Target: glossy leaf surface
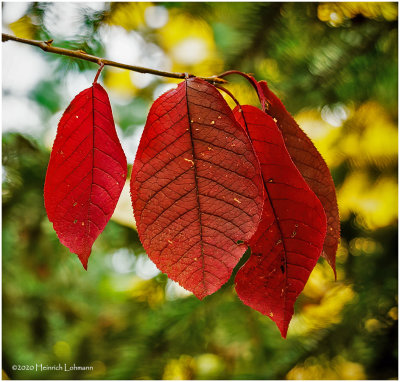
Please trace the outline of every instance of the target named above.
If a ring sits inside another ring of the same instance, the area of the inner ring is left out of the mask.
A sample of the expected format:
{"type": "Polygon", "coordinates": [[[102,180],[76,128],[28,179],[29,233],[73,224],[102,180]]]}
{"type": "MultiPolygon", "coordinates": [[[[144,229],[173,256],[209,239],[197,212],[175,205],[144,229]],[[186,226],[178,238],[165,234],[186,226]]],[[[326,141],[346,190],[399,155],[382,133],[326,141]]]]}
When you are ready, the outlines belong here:
{"type": "Polygon", "coordinates": [[[266,112],[277,120],[277,124],[283,135],[287,149],[293,161],[310,187],[314,192],[322,203],[327,219],[328,226],[322,254],[332,268],[336,277],[336,270],[335,266],[336,254],[340,237],[340,222],[338,206],[336,196],[335,186],[328,167],[326,163],[310,139],[306,134],[299,126],[278,98],[268,87],[266,81],[260,81],[259,83],[263,91],[263,96],[267,101],[269,105],[266,112]]]}
{"type": "Polygon", "coordinates": [[[132,202],[140,238],[147,253],[160,270],[201,299],[219,289],[229,278],[233,269],[247,248],[243,243],[249,240],[255,232],[260,218],[263,202],[263,190],[259,165],[247,135],[235,119],[229,107],[215,87],[197,78],[190,78],[157,99],[151,108],[138,150],[132,172],[131,183],[132,202]]]}
{"type": "Polygon", "coordinates": [[[242,113],[237,106],[233,112],[238,121],[248,130],[257,156],[260,162],[266,195],[262,218],[256,233],[249,243],[252,252],[250,258],[238,272],[235,280],[237,293],[244,303],[270,317],[277,325],[283,337],[286,337],[287,329],[294,311],[293,307],[297,297],[303,289],[321,253],[326,231],[326,219],[321,203],[308,186],[293,163],[285,147],[282,135],[271,117],[253,106],[242,106],[242,113]]]}
{"type": "Polygon", "coordinates": [[[126,179],[127,171],[127,162],[116,133],[110,104],[106,91],[96,82],[92,87],[86,89],[77,95],[65,111],[59,123],[47,171],[44,192],[45,205],[48,216],[62,244],[68,247],[72,252],[77,254],[86,270],[93,243],[104,229],[114,210],[126,179]]]}

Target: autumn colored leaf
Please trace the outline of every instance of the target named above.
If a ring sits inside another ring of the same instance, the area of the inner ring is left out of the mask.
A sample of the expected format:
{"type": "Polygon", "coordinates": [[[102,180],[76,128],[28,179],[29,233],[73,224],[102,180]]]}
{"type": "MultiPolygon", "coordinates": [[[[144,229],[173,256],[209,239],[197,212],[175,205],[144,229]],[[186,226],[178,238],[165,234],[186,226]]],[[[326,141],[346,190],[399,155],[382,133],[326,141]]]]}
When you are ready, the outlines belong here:
{"type": "Polygon", "coordinates": [[[305,181],[290,158],[281,133],[271,117],[253,106],[242,106],[242,113],[239,107],[235,108],[234,115],[244,128],[247,128],[257,156],[260,162],[266,197],[261,221],[256,233],[250,241],[251,257],[238,272],[235,279],[237,293],[244,303],[270,317],[277,325],[283,337],[286,337],[287,329],[294,311],[293,307],[297,297],[303,289],[321,253],[326,231],[326,219],[322,205],[305,181]]]}
{"type": "Polygon", "coordinates": [[[277,124],[283,135],[286,147],[292,159],[309,186],[314,192],[322,203],[327,219],[327,232],[324,244],[322,255],[328,262],[332,268],[336,276],[335,262],[336,258],[336,253],[340,237],[340,223],[338,206],[336,196],[335,186],[328,167],[326,163],[310,139],[299,126],[278,98],[268,87],[266,81],[259,81],[263,93],[262,97],[267,100],[269,106],[266,111],[270,115],[277,120],[277,124]]]}
{"type": "Polygon", "coordinates": [[[139,235],[146,252],[159,269],[201,299],[219,289],[229,278],[233,269],[247,248],[245,244],[255,233],[262,212],[263,198],[263,187],[260,174],[260,168],[247,134],[236,121],[231,110],[215,87],[198,78],[190,78],[179,84],[177,88],[166,93],[157,99],[151,107],[132,170],[131,185],[132,202],[139,235]]]}
{"type": "Polygon", "coordinates": [[[97,237],[104,229],[114,210],[126,179],[127,171],[127,162],[116,133],[110,104],[106,91],[96,82],[92,87],[86,89],[77,95],[65,111],[59,123],[56,137],[53,146],[47,171],[44,192],[45,207],[49,218],[62,244],[68,247],[72,252],[77,254],[85,269],[90,255],[92,246],[97,237]]]}

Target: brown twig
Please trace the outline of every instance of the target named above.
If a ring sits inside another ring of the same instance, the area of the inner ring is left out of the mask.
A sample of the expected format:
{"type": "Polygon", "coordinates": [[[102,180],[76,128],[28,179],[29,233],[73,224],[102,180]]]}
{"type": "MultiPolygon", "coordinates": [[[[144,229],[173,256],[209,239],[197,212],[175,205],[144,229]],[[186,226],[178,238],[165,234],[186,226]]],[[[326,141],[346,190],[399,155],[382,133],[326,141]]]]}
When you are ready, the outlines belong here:
{"type": "MultiPolygon", "coordinates": [[[[42,49],[43,51],[72,57],[96,63],[102,62],[106,66],[111,66],[129,70],[141,73],[151,74],[164,77],[184,79],[186,75],[185,73],[178,73],[161,71],[153,69],[137,66],[125,64],[106,59],[88,54],[81,50],[73,50],[52,46],[53,40],[44,41],[40,41],[21,38],[2,33],[2,42],[13,41],[38,47],[42,49]]],[[[210,77],[198,77],[211,83],[219,84],[226,83],[227,81],[216,76],[210,77]]],[[[191,73],[188,77],[195,77],[191,73]]]]}

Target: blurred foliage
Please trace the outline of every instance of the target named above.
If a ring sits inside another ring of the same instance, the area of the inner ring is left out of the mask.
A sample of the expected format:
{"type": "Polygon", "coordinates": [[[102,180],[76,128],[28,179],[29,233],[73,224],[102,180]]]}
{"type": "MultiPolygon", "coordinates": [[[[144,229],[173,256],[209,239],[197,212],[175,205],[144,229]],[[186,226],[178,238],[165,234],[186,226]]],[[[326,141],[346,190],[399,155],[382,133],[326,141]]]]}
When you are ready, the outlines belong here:
{"type": "MultiPolygon", "coordinates": [[[[253,73],[258,80],[266,79],[314,142],[328,162],[338,191],[342,237],[337,256],[338,279],[335,283],[330,267],[320,259],[297,303],[287,340],[283,340],[272,321],[238,301],[232,280],[218,292],[200,301],[155,270],[145,254],[134,227],[128,192],[124,193],[114,216],[94,246],[87,273],[81,268],[78,258],[60,244],[44,211],[42,191],[50,149],[59,116],[75,94],[90,85],[97,68],[94,64],[29,49],[46,63],[46,74],[24,92],[13,87],[23,73],[14,73],[13,84],[3,87],[3,103],[14,96],[38,107],[40,122],[34,131],[26,118],[13,127],[3,118],[3,369],[11,379],[397,379],[397,133],[398,27],[396,3],[204,3],[200,2],[152,3],[117,2],[93,5],[82,3],[27,3],[21,14],[21,3],[3,3],[3,31],[22,37],[45,40],[54,39],[54,44],[129,63],[173,71],[212,75],[231,69],[253,73]],[[12,365],[76,365],[93,367],[90,371],[74,370],[12,370],[12,365]]],[[[110,95],[118,131],[131,164],[150,105],[155,98],[178,81],[107,67],[101,77],[110,95]]],[[[241,103],[258,103],[252,88],[240,79],[230,75],[228,87],[241,103]]],[[[7,41],[7,48],[15,45],[14,54],[24,48],[18,44],[7,41]]],[[[38,68],[27,65],[24,70],[33,75],[38,68]]],[[[17,109],[2,111],[17,114],[17,109]]]]}

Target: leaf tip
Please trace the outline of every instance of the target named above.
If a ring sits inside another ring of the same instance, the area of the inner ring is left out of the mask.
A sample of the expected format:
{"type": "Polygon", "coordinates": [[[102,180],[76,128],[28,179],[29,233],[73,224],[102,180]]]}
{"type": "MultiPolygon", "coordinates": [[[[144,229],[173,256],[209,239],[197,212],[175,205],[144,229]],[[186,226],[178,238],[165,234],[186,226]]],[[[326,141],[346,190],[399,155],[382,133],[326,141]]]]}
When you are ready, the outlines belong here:
{"type": "Polygon", "coordinates": [[[87,271],[88,261],[90,254],[90,253],[88,254],[78,254],[78,257],[82,264],[83,268],[87,271]]]}
{"type": "Polygon", "coordinates": [[[280,325],[277,324],[279,330],[283,339],[286,339],[287,338],[288,324],[284,324],[280,325]]]}

